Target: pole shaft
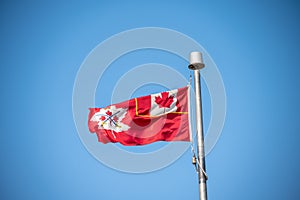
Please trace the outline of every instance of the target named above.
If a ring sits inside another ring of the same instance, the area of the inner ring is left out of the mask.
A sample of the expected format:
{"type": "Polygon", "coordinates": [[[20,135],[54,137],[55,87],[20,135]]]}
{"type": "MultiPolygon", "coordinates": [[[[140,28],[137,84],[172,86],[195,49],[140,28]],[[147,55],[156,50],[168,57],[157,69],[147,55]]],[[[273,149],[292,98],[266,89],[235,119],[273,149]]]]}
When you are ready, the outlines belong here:
{"type": "Polygon", "coordinates": [[[207,200],[207,191],[206,182],[207,178],[203,172],[202,169],[205,171],[206,170],[205,163],[204,139],[203,128],[202,107],[201,91],[200,70],[198,69],[199,70],[194,70],[194,85],[195,89],[196,105],[196,117],[197,137],[197,150],[199,163],[198,170],[199,189],[200,193],[200,200],[207,200]]]}

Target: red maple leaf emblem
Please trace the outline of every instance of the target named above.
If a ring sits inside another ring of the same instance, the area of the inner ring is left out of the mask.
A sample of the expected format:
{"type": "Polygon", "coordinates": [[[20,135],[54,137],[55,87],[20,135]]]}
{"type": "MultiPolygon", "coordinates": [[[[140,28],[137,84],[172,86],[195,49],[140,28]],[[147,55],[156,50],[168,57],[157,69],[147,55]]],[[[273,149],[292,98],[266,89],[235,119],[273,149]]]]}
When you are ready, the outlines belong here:
{"type": "Polygon", "coordinates": [[[169,97],[169,92],[162,92],[161,95],[163,97],[157,96],[155,96],[155,101],[159,106],[159,108],[170,108],[171,105],[174,101],[174,97],[172,96],[169,97]]]}
{"type": "Polygon", "coordinates": [[[103,121],[107,118],[105,116],[101,116],[100,120],[103,121]]]}
{"type": "Polygon", "coordinates": [[[118,117],[116,116],[114,116],[113,119],[116,123],[118,121],[118,117]]]}
{"type": "Polygon", "coordinates": [[[113,115],[111,114],[113,113],[109,110],[105,113],[109,116],[113,115]]]}

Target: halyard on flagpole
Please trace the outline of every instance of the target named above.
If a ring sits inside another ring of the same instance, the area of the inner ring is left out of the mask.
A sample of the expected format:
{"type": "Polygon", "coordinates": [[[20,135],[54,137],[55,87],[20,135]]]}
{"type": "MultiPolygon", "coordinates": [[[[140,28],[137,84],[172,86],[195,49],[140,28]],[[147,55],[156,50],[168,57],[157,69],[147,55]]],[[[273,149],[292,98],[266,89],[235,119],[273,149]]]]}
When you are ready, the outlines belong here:
{"type": "Polygon", "coordinates": [[[204,141],[203,127],[202,108],[201,89],[200,70],[205,67],[204,66],[202,56],[203,55],[199,52],[191,52],[190,55],[190,62],[189,69],[194,71],[194,81],[196,104],[196,117],[197,139],[197,158],[194,154],[193,159],[193,163],[195,166],[198,173],[199,188],[200,196],[200,200],[207,200],[207,184],[206,186],[207,177],[205,163],[204,141]]]}

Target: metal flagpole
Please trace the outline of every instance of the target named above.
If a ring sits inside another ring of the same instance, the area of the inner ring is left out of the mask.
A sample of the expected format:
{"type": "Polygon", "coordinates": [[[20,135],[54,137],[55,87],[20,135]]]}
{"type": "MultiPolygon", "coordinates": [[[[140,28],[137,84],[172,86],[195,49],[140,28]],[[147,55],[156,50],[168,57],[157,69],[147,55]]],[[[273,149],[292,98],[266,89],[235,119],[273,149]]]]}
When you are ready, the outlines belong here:
{"type": "Polygon", "coordinates": [[[199,52],[191,52],[190,55],[190,62],[189,69],[193,70],[194,72],[194,85],[195,89],[196,107],[196,116],[197,138],[197,151],[198,155],[197,162],[195,163],[198,174],[199,187],[200,195],[200,200],[207,200],[207,188],[206,183],[207,179],[205,164],[204,140],[203,127],[202,108],[201,91],[200,70],[205,67],[204,66],[202,56],[203,55],[199,52]]]}

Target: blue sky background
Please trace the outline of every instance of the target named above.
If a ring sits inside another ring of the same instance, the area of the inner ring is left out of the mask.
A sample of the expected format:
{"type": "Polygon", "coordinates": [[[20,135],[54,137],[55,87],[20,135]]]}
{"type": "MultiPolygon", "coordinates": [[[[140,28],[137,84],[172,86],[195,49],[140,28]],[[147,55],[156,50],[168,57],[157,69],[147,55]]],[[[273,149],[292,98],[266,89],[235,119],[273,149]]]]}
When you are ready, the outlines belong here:
{"type": "MultiPolygon", "coordinates": [[[[190,160],[191,156],[189,150],[178,160],[170,166],[156,172],[144,174],[129,174],[110,169],[99,162],[88,153],[78,137],[72,114],[72,91],[77,72],[84,59],[92,49],[102,41],[119,32],[134,28],[152,26],[174,29],[193,38],[207,50],[217,65],[223,78],[227,96],[227,113],[225,125],[220,139],[211,153],[207,156],[208,188],[208,199],[299,199],[300,158],[299,151],[300,130],[299,115],[299,59],[300,31],[299,24],[300,6],[297,1],[173,1],[111,1],[1,1],[0,8],[1,100],[0,191],[0,199],[176,199],[198,199],[198,190],[196,174],[190,160]]],[[[157,56],[153,62],[171,64],[170,57],[166,55],[161,60],[157,56]]],[[[209,110],[208,91],[204,91],[204,109],[209,110]]],[[[150,57],[144,57],[139,63],[152,61],[150,57]]],[[[107,105],[110,99],[104,99],[99,105],[107,105]]],[[[133,95],[142,94],[146,90],[142,88],[133,95]]],[[[209,113],[204,115],[206,126],[209,113]]],[[[182,70],[183,75],[188,76],[189,72],[182,70]]],[[[118,63],[122,64],[121,58],[118,63]]]]}

